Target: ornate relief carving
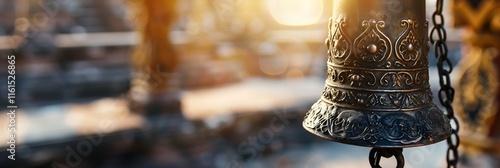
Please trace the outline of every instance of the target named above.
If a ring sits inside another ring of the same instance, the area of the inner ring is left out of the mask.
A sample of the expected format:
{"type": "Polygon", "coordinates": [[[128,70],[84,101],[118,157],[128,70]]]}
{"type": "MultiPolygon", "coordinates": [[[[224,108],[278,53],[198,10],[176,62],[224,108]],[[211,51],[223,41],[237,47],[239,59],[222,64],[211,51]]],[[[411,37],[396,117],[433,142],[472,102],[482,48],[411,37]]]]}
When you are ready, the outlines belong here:
{"type": "Polygon", "coordinates": [[[362,27],[366,28],[362,34],[358,37],[354,41],[355,54],[361,58],[361,60],[369,63],[374,62],[381,62],[385,60],[390,56],[392,48],[390,39],[379,29],[385,28],[385,21],[380,21],[370,20],[368,21],[362,21],[362,27]]]}
{"type": "MultiPolygon", "coordinates": [[[[426,45],[425,52],[422,53],[425,55],[427,55],[430,50],[431,44],[429,40],[429,37],[427,36],[425,36],[425,40],[424,41],[426,45]]],[[[429,26],[429,22],[430,21],[426,20],[425,25],[426,34],[428,34],[429,26]]],[[[426,59],[422,60],[426,62],[423,64],[428,64],[428,60],[426,59]]]]}
{"type": "Polygon", "coordinates": [[[347,37],[348,37],[345,32],[344,30],[346,26],[346,23],[344,19],[340,19],[334,23],[333,22],[331,18],[329,25],[329,30],[333,30],[333,32],[329,31],[329,35],[325,42],[329,50],[328,49],[329,62],[333,62],[335,63],[342,64],[347,60],[346,58],[351,54],[351,50],[350,47],[352,44],[347,37]]]}
{"type": "MultiPolygon", "coordinates": [[[[345,19],[341,18],[336,21],[330,20],[329,27],[330,29],[328,37],[325,41],[325,43],[328,48],[328,62],[334,63],[340,65],[358,66],[371,65],[370,63],[383,63],[376,66],[380,68],[402,68],[414,66],[418,64],[424,65],[428,61],[424,59],[430,48],[430,44],[426,36],[422,37],[418,35],[417,29],[419,26],[418,22],[411,19],[402,20],[400,26],[405,28],[397,37],[395,43],[392,43],[390,38],[380,29],[385,29],[385,22],[372,20],[362,22],[362,26],[364,30],[361,34],[357,35],[353,44],[349,40],[349,36],[346,31],[349,27],[345,19]],[[347,59],[353,54],[360,57],[362,60],[357,60],[347,59]],[[389,60],[393,54],[396,56],[397,60],[389,60]]],[[[423,26],[428,30],[428,23],[427,19],[423,26]]]]}
{"type": "Polygon", "coordinates": [[[371,92],[347,89],[337,88],[328,84],[324,88],[322,95],[325,101],[337,104],[343,107],[350,107],[360,109],[362,108],[371,111],[388,111],[388,109],[393,109],[393,111],[398,111],[413,110],[419,108],[425,108],[425,106],[431,105],[432,96],[429,90],[417,90],[410,92],[400,92],[396,93],[386,92],[371,92]]]}
{"type": "Polygon", "coordinates": [[[377,77],[376,76],[373,72],[367,71],[360,71],[344,70],[336,68],[330,67],[331,66],[328,67],[329,71],[329,79],[330,81],[339,83],[344,84],[348,84],[351,86],[373,86],[375,85],[377,81],[377,77]]]}
{"type": "Polygon", "coordinates": [[[331,140],[365,146],[383,145],[391,144],[391,146],[415,146],[437,142],[446,138],[452,130],[449,126],[449,121],[436,107],[432,106],[425,109],[413,111],[408,113],[395,112],[373,113],[361,111],[343,109],[319,100],[312,107],[310,111],[306,114],[303,126],[308,130],[323,138],[331,140]]]}
{"type": "Polygon", "coordinates": [[[369,70],[351,68],[339,67],[335,67],[332,65],[328,65],[328,80],[332,83],[354,86],[361,87],[370,87],[377,86],[395,89],[402,89],[410,87],[428,87],[428,70],[423,68],[404,71],[400,70],[386,70],[382,71],[377,69],[369,70]]]}
{"type": "Polygon", "coordinates": [[[388,86],[397,87],[395,86],[401,87],[402,85],[411,86],[414,84],[414,76],[408,72],[387,72],[380,78],[380,82],[382,86],[388,86]]]}
{"type": "Polygon", "coordinates": [[[421,46],[422,48],[422,41],[415,29],[415,28],[419,27],[417,22],[410,19],[406,19],[408,20],[402,20],[401,22],[401,26],[406,28],[405,29],[399,36],[396,41],[395,46],[395,51],[397,58],[405,62],[402,64],[397,64],[400,65],[405,66],[406,64],[411,63],[410,67],[411,66],[416,66],[419,60],[422,56],[421,46]]]}

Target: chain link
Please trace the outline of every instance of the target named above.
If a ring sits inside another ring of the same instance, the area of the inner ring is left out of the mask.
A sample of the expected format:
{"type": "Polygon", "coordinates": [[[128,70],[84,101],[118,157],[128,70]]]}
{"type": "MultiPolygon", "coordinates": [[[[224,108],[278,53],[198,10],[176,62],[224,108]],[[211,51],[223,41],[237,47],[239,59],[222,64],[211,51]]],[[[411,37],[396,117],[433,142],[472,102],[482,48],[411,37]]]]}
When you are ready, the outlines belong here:
{"type": "Polygon", "coordinates": [[[442,13],[443,9],[443,0],[437,0],[436,11],[432,14],[432,19],[434,26],[431,32],[430,42],[434,45],[434,49],[437,60],[437,66],[438,70],[439,78],[440,89],[438,93],[439,102],[445,107],[447,113],[447,117],[450,119],[450,123],[453,127],[452,134],[447,140],[448,145],[447,156],[447,168],[452,168],[450,167],[456,168],[459,159],[458,152],[458,147],[460,141],[458,135],[459,128],[459,124],[457,119],[454,114],[454,111],[452,105],[453,99],[455,92],[451,85],[450,75],[454,67],[448,57],[448,48],[446,44],[447,36],[446,31],[444,27],[444,17],[442,13]]]}

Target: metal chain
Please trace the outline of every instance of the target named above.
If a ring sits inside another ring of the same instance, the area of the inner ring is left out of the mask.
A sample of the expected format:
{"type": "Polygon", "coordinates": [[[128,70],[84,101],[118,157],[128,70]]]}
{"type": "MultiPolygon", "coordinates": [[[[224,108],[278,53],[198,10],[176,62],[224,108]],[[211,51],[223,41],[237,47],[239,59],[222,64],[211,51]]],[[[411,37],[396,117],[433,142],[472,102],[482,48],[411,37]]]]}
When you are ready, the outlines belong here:
{"type": "Polygon", "coordinates": [[[432,19],[434,26],[431,32],[430,42],[434,45],[435,54],[437,59],[437,65],[439,76],[440,89],[438,93],[439,100],[441,104],[445,107],[447,112],[447,116],[450,120],[450,123],[456,127],[452,129],[452,134],[447,140],[448,145],[447,156],[447,167],[449,168],[453,167],[456,168],[459,159],[458,152],[458,147],[460,141],[458,135],[459,128],[459,124],[457,119],[454,114],[454,111],[452,107],[452,103],[455,92],[451,85],[450,75],[453,69],[453,66],[448,58],[448,48],[446,44],[447,36],[444,26],[445,21],[442,13],[443,9],[443,0],[437,0],[436,11],[432,14],[432,19]]]}

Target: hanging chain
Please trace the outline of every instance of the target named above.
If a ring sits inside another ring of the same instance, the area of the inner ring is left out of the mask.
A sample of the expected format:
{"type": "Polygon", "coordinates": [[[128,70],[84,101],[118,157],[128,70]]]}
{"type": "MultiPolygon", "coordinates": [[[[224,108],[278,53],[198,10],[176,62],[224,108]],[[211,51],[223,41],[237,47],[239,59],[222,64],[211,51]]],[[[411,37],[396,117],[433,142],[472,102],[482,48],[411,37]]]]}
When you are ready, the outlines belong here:
{"type": "Polygon", "coordinates": [[[451,62],[448,57],[448,48],[446,44],[447,35],[444,26],[444,18],[442,13],[443,9],[443,0],[437,0],[436,11],[432,14],[432,19],[434,26],[431,32],[431,36],[430,41],[434,46],[435,53],[437,60],[437,65],[439,76],[440,89],[438,95],[440,103],[445,107],[447,112],[447,116],[450,120],[450,123],[456,127],[452,130],[452,134],[447,140],[448,145],[447,156],[447,166],[448,168],[452,167],[456,168],[459,159],[458,152],[458,147],[460,141],[458,135],[459,128],[459,124],[457,119],[454,114],[452,106],[453,97],[455,92],[451,85],[450,75],[453,69],[451,62]]]}

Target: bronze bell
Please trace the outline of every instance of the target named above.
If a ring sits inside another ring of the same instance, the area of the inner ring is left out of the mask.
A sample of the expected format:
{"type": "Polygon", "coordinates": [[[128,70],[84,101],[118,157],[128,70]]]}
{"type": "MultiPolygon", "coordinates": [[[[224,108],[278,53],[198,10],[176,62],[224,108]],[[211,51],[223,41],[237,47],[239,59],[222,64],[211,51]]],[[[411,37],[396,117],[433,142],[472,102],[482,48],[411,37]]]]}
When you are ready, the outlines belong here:
{"type": "Polygon", "coordinates": [[[303,122],[303,127],[310,132],[324,139],[361,146],[391,148],[400,148],[427,145],[441,141],[450,136],[452,130],[448,119],[443,113],[432,101],[432,93],[429,86],[428,57],[430,46],[428,35],[428,22],[425,17],[426,9],[425,0],[335,0],[333,16],[330,20],[328,37],[326,43],[328,50],[328,57],[327,66],[328,74],[322,96],[309,110],[303,122]]]}

